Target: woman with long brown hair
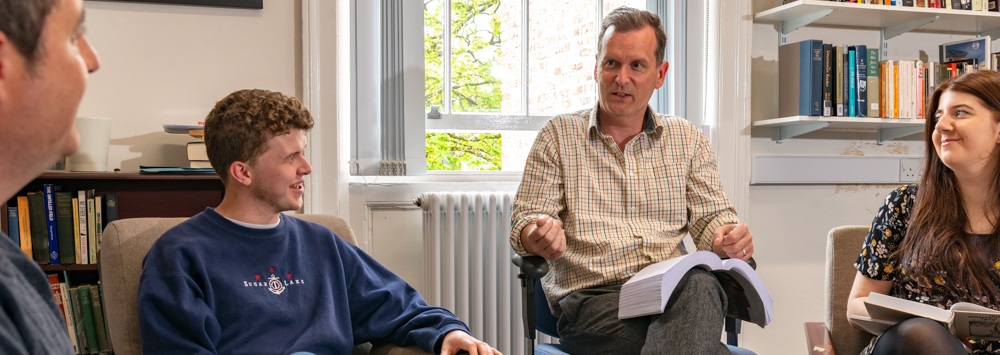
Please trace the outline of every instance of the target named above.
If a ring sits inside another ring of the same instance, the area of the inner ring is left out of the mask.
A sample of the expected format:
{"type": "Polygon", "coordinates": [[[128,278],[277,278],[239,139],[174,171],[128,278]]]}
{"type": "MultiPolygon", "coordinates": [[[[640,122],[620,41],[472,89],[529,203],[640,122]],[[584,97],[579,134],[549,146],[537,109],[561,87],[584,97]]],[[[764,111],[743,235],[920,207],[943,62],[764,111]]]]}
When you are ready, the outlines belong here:
{"type": "MultiPolygon", "coordinates": [[[[922,177],[918,185],[903,186],[890,193],[875,217],[855,266],[858,270],[848,301],[847,315],[868,315],[864,302],[871,291],[945,308],[957,302],[968,302],[1000,310],[1000,236],[997,226],[1000,215],[1000,92],[1000,71],[984,70],[962,75],[940,85],[931,96],[927,107],[925,137],[926,151],[922,177]]],[[[898,323],[873,341],[861,354],[934,354],[995,353],[1000,351],[1000,342],[958,339],[941,324],[925,318],[914,318],[898,323]]]]}

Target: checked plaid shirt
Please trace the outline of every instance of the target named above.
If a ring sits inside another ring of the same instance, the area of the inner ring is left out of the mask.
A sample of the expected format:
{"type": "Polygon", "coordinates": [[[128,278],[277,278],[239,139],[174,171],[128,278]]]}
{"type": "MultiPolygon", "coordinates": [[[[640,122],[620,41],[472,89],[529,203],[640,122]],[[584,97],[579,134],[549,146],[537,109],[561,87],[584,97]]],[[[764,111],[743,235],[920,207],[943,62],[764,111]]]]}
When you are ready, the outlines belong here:
{"type": "Polygon", "coordinates": [[[557,301],[574,291],[598,286],[622,284],[646,265],[682,255],[681,239],[691,233],[698,250],[711,250],[713,233],[721,225],[739,222],[734,209],[724,194],[718,176],[716,158],[706,137],[691,123],[678,117],[652,113],[652,109],[647,108],[643,131],[628,142],[622,152],[611,137],[599,132],[596,107],[591,109],[554,117],[540,131],[528,156],[521,183],[514,201],[510,242],[517,254],[528,255],[520,241],[521,230],[542,215],[549,215],[562,221],[567,241],[567,251],[561,258],[550,262],[552,270],[542,280],[551,308],[558,313],[557,301]]]}

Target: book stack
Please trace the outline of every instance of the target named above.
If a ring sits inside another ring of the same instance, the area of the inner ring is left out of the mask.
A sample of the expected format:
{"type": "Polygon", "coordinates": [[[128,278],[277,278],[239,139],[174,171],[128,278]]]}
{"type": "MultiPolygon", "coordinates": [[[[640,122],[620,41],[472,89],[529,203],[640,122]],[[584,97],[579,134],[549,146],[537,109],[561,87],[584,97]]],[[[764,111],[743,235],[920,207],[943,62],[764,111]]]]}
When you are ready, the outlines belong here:
{"type": "Polygon", "coordinates": [[[189,142],[186,146],[187,157],[189,161],[189,167],[194,168],[212,168],[208,158],[206,146],[204,141],[199,141],[197,142],[189,142]]]}
{"type": "Polygon", "coordinates": [[[16,202],[7,204],[9,237],[28,255],[40,264],[96,264],[103,226],[118,218],[118,193],[95,194],[95,190],[63,191],[59,185],[44,184],[41,191],[27,192],[26,195],[16,197],[16,202]]]}
{"type": "Polygon", "coordinates": [[[64,318],[71,342],[76,354],[94,354],[109,353],[110,349],[102,301],[100,284],[85,284],[71,287],[67,282],[60,281],[57,274],[48,274],[50,287],[58,307],[64,318]]]}

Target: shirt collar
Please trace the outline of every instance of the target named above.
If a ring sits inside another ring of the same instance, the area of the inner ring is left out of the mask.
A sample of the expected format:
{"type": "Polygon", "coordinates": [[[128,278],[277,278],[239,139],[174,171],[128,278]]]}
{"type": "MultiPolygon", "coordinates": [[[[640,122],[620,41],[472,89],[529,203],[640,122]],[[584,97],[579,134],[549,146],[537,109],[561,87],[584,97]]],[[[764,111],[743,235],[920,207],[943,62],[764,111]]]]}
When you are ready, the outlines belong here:
{"type": "MultiPolygon", "coordinates": [[[[658,132],[662,132],[662,126],[655,120],[652,108],[647,105],[647,108],[644,114],[643,127],[643,132],[649,135],[653,135],[658,132]]],[[[591,111],[589,119],[588,132],[594,133],[599,135],[599,122],[598,118],[600,110],[599,102],[596,107],[591,111]]]]}

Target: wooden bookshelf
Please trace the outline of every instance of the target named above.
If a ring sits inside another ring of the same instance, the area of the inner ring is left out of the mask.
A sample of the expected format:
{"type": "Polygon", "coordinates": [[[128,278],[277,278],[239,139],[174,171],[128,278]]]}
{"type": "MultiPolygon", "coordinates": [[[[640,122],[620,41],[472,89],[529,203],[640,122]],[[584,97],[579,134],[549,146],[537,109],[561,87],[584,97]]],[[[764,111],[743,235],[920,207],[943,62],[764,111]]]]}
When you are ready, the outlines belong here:
{"type": "MultiPolygon", "coordinates": [[[[98,172],[94,173],[66,172],[45,172],[19,191],[18,197],[30,191],[40,191],[43,184],[49,183],[62,186],[64,191],[74,191],[86,189],[94,189],[97,195],[113,192],[118,195],[119,211],[119,218],[158,217],[190,217],[210,206],[215,207],[221,202],[224,190],[221,180],[214,174],[185,175],[177,174],[143,174],[132,172],[98,172]]],[[[3,201],[3,212],[9,204],[16,204],[15,200],[3,201]]],[[[3,217],[2,222],[3,231],[8,231],[7,220],[3,217]]]]}
{"type": "Polygon", "coordinates": [[[98,264],[58,264],[54,265],[48,264],[40,265],[41,269],[47,273],[51,273],[67,271],[98,271],[98,264]]]}
{"type": "MultiPolygon", "coordinates": [[[[199,174],[195,175],[177,174],[149,174],[132,172],[57,172],[51,171],[42,174],[20,190],[16,196],[22,196],[31,191],[41,191],[43,183],[61,186],[64,191],[73,191],[94,189],[96,195],[103,195],[107,193],[116,193],[118,198],[119,219],[146,217],[190,217],[209,207],[217,206],[221,202],[224,192],[224,188],[220,179],[215,174],[199,174]]],[[[42,265],[45,272],[77,271],[97,271],[97,265],[42,265]]],[[[0,201],[0,207],[5,213],[0,223],[4,232],[8,231],[6,209],[8,205],[16,205],[16,198],[6,201],[0,201]]]]}

